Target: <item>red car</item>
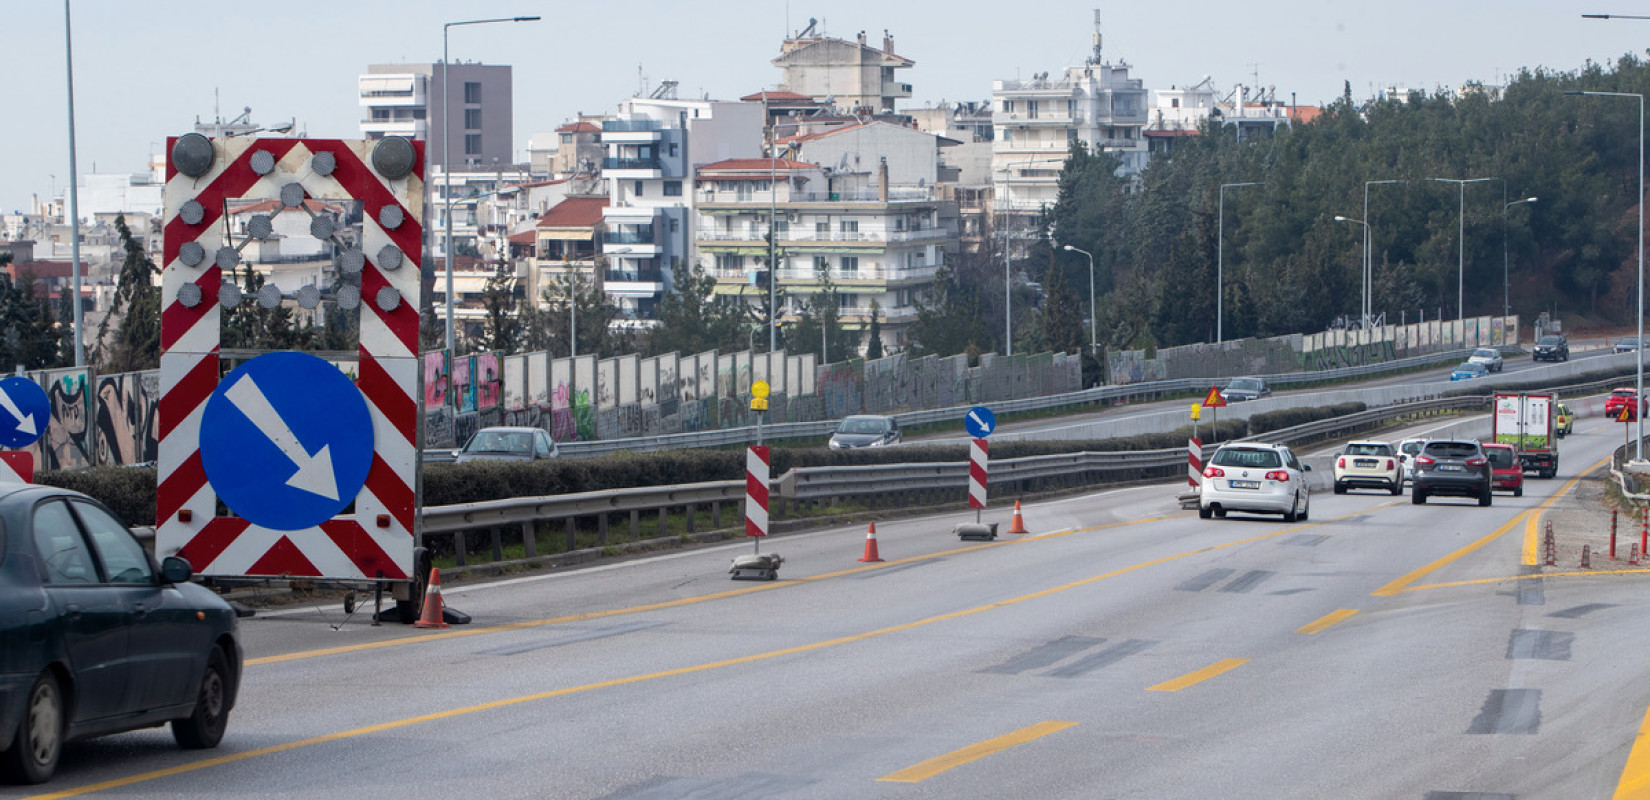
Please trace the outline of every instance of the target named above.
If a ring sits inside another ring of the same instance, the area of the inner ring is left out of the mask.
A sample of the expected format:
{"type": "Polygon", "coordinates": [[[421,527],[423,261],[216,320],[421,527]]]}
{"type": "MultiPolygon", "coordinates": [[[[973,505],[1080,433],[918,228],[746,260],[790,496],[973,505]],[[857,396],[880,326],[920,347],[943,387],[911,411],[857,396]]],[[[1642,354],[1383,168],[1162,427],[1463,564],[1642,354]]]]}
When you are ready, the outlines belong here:
{"type": "Polygon", "coordinates": [[[1487,443],[1482,446],[1492,470],[1492,490],[1509,491],[1516,497],[1521,497],[1523,493],[1523,469],[1519,458],[1512,445],[1492,443],[1487,443]]]}
{"type": "MultiPolygon", "coordinates": [[[[1614,419],[1625,409],[1631,409],[1632,403],[1637,394],[1635,389],[1631,387],[1621,387],[1613,390],[1606,400],[1604,411],[1607,418],[1614,419]]],[[[1647,403],[1640,397],[1638,412],[1642,414],[1647,409],[1647,403]]]]}

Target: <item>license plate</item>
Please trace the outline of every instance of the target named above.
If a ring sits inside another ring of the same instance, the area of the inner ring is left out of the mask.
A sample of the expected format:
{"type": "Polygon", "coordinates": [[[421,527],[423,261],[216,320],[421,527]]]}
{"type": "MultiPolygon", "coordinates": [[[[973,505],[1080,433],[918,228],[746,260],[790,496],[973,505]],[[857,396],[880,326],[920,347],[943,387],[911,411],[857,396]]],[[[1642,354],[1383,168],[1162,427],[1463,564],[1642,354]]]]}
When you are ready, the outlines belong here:
{"type": "Polygon", "coordinates": [[[1461,472],[1464,471],[1464,467],[1457,465],[1446,465],[1448,464],[1438,466],[1439,471],[1461,472]]]}
{"type": "Polygon", "coordinates": [[[1359,468],[1375,468],[1378,462],[1374,459],[1354,459],[1354,465],[1359,468]]]}
{"type": "Polygon", "coordinates": [[[1229,482],[1229,487],[1236,489],[1257,489],[1261,486],[1259,481],[1233,480],[1229,482]]]}

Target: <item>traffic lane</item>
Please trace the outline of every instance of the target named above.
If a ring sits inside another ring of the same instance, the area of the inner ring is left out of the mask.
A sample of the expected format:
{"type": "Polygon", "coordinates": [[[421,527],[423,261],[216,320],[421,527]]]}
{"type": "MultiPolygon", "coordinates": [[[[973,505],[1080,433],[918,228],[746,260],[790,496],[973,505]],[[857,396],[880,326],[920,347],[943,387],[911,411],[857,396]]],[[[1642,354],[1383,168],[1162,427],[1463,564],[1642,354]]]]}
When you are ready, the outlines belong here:
{"type": "MultiPolygon", "coordinates": [[[[1021,565],[1013,563],[986,562],[984,558],[960,558],[953,561],[953,565],[970,566],[977,570],[988,563],[991,568],[986,575],[957,574],[951,578],[958,588],[968,590],[970,598],[991,600],[979,614],[968,615],[968,618],[990,616],[984,612],[1002,613],[1003,618],[1014,617],[1003,624],[1007,631],[997,636],[1022,635],[1028,631],[1035,631],[1038,624],[1053,626],[1036,638],[1047,638],[1061,631],[1070,631],[1088,618],[1109,619],[1143,619],[1152,622],[1148,612],[1169,612],[1161,624],[1147,627],[1172,626],[1187,616],[1196,616],[1183,612],[1174,612],[1171,607],[1178,604],[1163,601],[1164,591],[1143,591],[1137,588],[1124,588],[1121,593],[1124,598],[1135,605],[1121,609],[1109,609],[1083,614],[1073,620],[1065,610],[1079,610],[1080,606],[1053,605],[1054,610],[1063,613],[1035,614],[1029,617],[1008,613],[1012,609],[1038,606],[1046,611],[1052,606],[1045,602],[1028,602],[998,605],[1007,601],[1003,597],[982,597],[978,587],[995,585],[1013,576],[1036,574],[1048,578],[1051,571],[1072,570],[1074,565],[1088,563],[1084,559],[1055,552],[1052,546],[1047,550],[1056,557],[1039,559],[1040,564],[1021,565]],[[1044,566],[1043,572],[1037,572],[1029,567],[1044,566]],[[1159,602],[1144,602],[1148,598],[1154,598],[1159,602]]],[[[711,614],[720,623],[716,630],[730,636],[735,628],[765,642],[775,637],[787,636],[794,632],[792,620],[806,620],[808,611],[824,607],[839,608],[854,623],[845,624],[838,620],[832,627],[844,626],[863,630],[864,623],[858,620],[898,608],[907,613],[896,614],[892,619],[899,626],[909,626],[908,612],[916,610],[910,607],[912,598],[910,590],[903,587],[906,581],[902,580],[900,591],[884,596],[874,592],[860,591],[850,592],[845,599],[840,592],[833,594],[830,603],[817,603],[810,600],[811,591],[799,591],[792,593],[775,592],[764,598],[770,601],[787,601],[783,603],[775,602],[763,606],[757,615],[749,617],[753,622],[736,625],[729,620],[748,618],[737,614],[730,616],[711,614]],[[868,606],[851,602],[860,597],[877,599],[868,606]],[[773,621],[787,620],[774,629],[773,621]]],[[[467,695],[474,692],[485,697],[489,692],[477,691],[484,686],[505,682],[507,687],[524,688],[538,679],[525,672],[526,667],[508,670],[506,675],[472,675],[485,667],[493,658],[459,659],[464,662],[455,673],[442,664],[453,657],[432,653],[422,655],[416,660],[425,667],[422,675],[402,679],[407,683],[396,680],[393,673],[405,659],[397,659],[390,663],[380,662],[367,668],[366,672],[377,677],[375,684],[383,684],[395,690],[369,693],[370,704],[376,711],[380,702],[387,706],[394,705],[407,685],[448,687],[449,691],[442,698],[450,709],[457,698],[452,695],[467,695]],[[511,676],[524,683],[520,685],[508,683],[511,676]]],[[[497,642],[481,655],[488,656],[500,656],[506,653],[513,656],[550,651],[558,655],[574,652],[581,648],[604,646],[616,643],[635,642],[648,636],[664,632],[649,628],[634,630],[635,636],[620,634],[586,636],[574,641],[547,644],[542,641],[497,642]]],[[[1276,528],[1256,535],[1274,539],[1289,528],[1269,521],[1247,525],[1234,519],[1221,524],[1212,524],[1187,516],[1176,524],[1193,526],[1187,532],[1195,538],[1229,539],[1231,532],[1251,533],[1276,528]]],[[[1147,530],[1162,525],[1142,525],[1109,529],[1106,536],[1083,536],[1079,534],[1061,537],[1052,537],[1043,544],[1098,543],[1116,545],[1118,539],[1130,536],[1143,536],[1157,540],[1167,538],[1162,530],[1147,530]]],[[[886,664],[922,664],[920,656],[925,653],[943,653],[947,651],[946,642],[954,642],[957,637],[949,634],[926,645],[919,646],[915,652],[874,659],[872,663],[853,672],[867,671],[873,673],[886,672],[886,664]]],[[[293,696],[276,698],[270,705],[277,709],[300,708],[313,691],[315,681],[297,680],[289,682],[293,696]]],[[[699,709],[696,713],[714,717],[718,715],[727,716],[732,713],[726,710],[731,698],[742,696],[738,687],[724,685],[712,693],[718,700],[707,700],[711,705],[699,709]]],[[[1194,642],[1225,641],[1233,635],[1234,627],[1229,620],[1215,620],[1213,625],[1191,637],[1194,642]]],[[[840,642],[831,646],[856,645],[842,648],[843,653],[866,649],[866,643],[883,639],[900,639],[908,637],[893,636],[897,633],[905,634],[918,628],[903,628],[883,635],[840,642]]],[[[1038,548],[1030,546],[1002,547],[994,551],[999,561],[1005,556],[1016,556],[1041,552],[1038,548]]],[[[903,681],[925,683],[934,676],[947,674],[943,668],[936,666],[917,670],[923,674],[906,676],[903,681]]],[[[764,669],[765,662],[778,659],[795,660],[788,657],[798,654],[782,654],[772,658],[726,665],[725,668],[764,669]]],[[[936,600],[942,595],[953,594],[955,590],[946,590],[932,581],[925,581],[928,590],[917,595],[917,600],[932,595],[936,600]]],[[[768,685],[779,687],[791,685],[777,676],[770,682],[758,678],[748,684],[742,679],[734,682],[744,685],[768,685]]],[[[1126,574],[1136,578],[1146,575],[1150,567],[1169,562],[1157,562],[1106,579],[1119,578],[1126,574]]],[[[655,679],[644,680],[623,684],[627,687],[640,686],[654,680],[683,677],[684,673],[676,675],[660,675],[655,679]]],[[[600,680],[583,685],[595,687],[585,692],[565,696],[570,697],[588,693],[597,693],[599,689],[613,689],[617,686],[602,686],[600,680]]],[[[932,610],[939,610],[947,614],[954,614],[955,600],[949,603],[941,602],[932,610]]],[[[682,609],[696,613],[707,613],[711,610],[708,603],[682,609]]],[[[1199,550],[1180,557],[1186,560],[1208,556],[1211,551],[1199,550]]],[[[1185,582],[1187,576],[1174,574],[1162,574],[1160,579],[1185,582]]],[[[1238,552],[1253,544],[1236,543],[1223,549],[1231,552],[1238,552]]],[[[478,736],[485,739],[485,732],[465,730],[464,737],[467,741],[478,736]]],[[[896,585],[891,581],[881,584],[875,579],[867,579],[864,585],[871,587],[896,585]]],[[[1092,581],[1088,578],[1080,578],[1082,589],[1098,585],[1100,581],[1092,581]]],[[[375,732],[370,731],[346,738],[351,740],[379,735],[375,732]]],[[[597,676],[612,681],[610,669],[597,670],[597,676]]],[[[327,659],[319,659],[307,663],[318,666],[335,663],[327,659]]],[[[872,691],[861,684],[854,691],[855,696],[872,691]]],[[[816,584],[798,588],[806,590],[822,589],[826,584],[816,584]]],[[[459,640],[453,639],[439,642],[444,647],[459,644],[459,640]]],[[[1287,591],[1278,593],[1280,597],[1288,597],[1302,592],[1287,591]]],[[[890,686],[908,685],[890,677],[890,686]]],[[[511,705],[495,709],[484,709],[488,713],[515,707],[511,705]]],[[[348,707],[350,703],[335,703],[324,707],[348,707]]],[[[962,618],[953,617],[935,621],[950,623],[962,618]]],[[[610,658],[601,658],[601,662],[607,666],[615,662],[610,658]]],[[[1045,601],[1053,595],[1044,595],[1031,600],[1045,601]]],[[[1356,505],[1353,497],[1342,500],[1350,505],[1356,505]]],[[[404,767],[411,769],[421,765],[407,762],[404,767]]],[[[1483,514],[1487,512],[1472,508],[1468,513],[1483,514]]],[[[650,652],[663,649],[655,646],[644,648],[650,652]]],[[[323,680],[318,682],[324,686],[336,680],[335,676],[331,681],[323,680]]],[[[1295,614],[1289,625],[1299,621],[1299,614],[1295,614]]],[[[1322,551],[1317,551],[1312,558],[1320,560],[1322,551]]],[[[475,759],[459,758],[465,763],[473,763],[475,759]]],[[[936,571],[927,575],[951,574],[947,572],[936,571]]],[[[1368,530],[1367,524],[1359,524],[1360,530],[1368,530]]],[[[504,746],[506,744],[488,741],[490,745],[504,746]]],[[[1143,633],[1138,636],[1130,634],[1131,639],[1139,640],[1143,633]]],[[[269,683],[284,683],[267,677],[269,683]]],[[[286,669],[290,664],[269,669],[286,669]]],[[[526,705],[540,700],[530,700],[519,705],[526,705]]],[[[965,637],[965,641],[976,641],[975,637],[965,637]]],[[[571,702],[557,696],[557,702],[571,702]]],[[[958,676],[960,682],[966,682],[965,676],[958,676]]],[[[1085,570],[1077,570],[1072,574],[1081,574],[1085,570]]],[[[1082,592],[1074,592],[1072,596],[1080,596],[1082,592]]],[[[919,691],[921,687],[913,687],[912,691],[919,691]]],[[[403,713],[414,710],[406,707],[403,713]]],[[[1254,615],[1259,619],[1268,615],[1254,615]]],[[[1248,637],[1240,636],[1234,642],[1248,637]]],[[[908,696],[903,691],[898,696],[908,696]]],[[[1100,655],[1100,662],[1107,658],[1100,655]]],[[[1297,543],[1289,547],[1301,547],[1297,543]]],[[[780,695],[778,699],[790,699],[780,695]]],[[[887,704],[878,702],[879,707],[887,704]]],[[[863,634],[849,634],[856,637],[863,634]]]]}

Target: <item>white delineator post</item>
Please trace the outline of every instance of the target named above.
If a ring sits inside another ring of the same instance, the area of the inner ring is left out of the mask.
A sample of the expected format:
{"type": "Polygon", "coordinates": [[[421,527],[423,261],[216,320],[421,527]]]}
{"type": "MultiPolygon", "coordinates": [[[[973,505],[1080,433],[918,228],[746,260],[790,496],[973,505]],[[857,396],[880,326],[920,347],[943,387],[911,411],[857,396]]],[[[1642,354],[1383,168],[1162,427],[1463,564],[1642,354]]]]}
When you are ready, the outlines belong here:
{"type": "Polygon", "coordinates": [[[969,494],[969,507],[977,510],[977,521],[979,516],[979,510],[986,508],[988,479],[988,444],[986,440],[977,438],[970,441],[969,494]]]}
{"type": "Polygon", "coordinates": [[[1188,439],[1188,477],[1189,485],[1194,489],[1200,489],[1202,469],[1201,442],[1199,438],[1193,437],[1188,439]]]}
{"type": "Polygon", "coordinates": [[[757,540],[756,546],[759,553],[760,539],[769,535],[769,498],[770,458],[769,447],[762,445],[748,447],[746,479],[747,490],[745,535],[757,540]]]}

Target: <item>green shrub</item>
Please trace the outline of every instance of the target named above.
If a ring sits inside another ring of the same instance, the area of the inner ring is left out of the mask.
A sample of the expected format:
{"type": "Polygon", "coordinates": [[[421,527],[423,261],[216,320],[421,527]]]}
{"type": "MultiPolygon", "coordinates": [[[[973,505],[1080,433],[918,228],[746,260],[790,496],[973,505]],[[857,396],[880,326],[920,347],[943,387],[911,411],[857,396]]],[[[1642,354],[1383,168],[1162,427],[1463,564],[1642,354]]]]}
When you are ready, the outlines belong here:
{"type": "Polygon", "coordinates": [[[43,471],[35,473],[35,483],[78,491],[94,498],[106,505],[129,527],[156,525],[156,491],[157,469],[152,466],[124,467],[120,465],[73,470],[43,471]]]}

